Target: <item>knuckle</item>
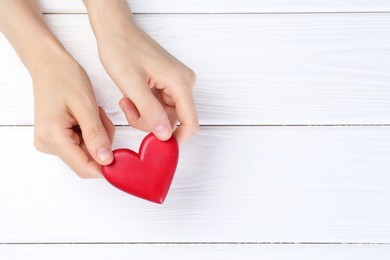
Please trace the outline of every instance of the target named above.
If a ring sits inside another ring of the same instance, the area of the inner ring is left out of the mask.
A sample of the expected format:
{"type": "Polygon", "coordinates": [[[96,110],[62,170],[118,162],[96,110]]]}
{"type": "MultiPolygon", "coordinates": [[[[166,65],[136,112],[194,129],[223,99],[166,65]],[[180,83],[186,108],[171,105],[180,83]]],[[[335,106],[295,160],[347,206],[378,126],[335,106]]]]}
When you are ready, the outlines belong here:
{"type": "Polygon", "coordinates": [[[84,171],[77,171],[76,174],[80,179],[91,179],[91,175],[88,173],[84,171]]]}
{"type": "Polygon", "coordinates": [[[189,69],[188,75],[187,75],[190,86],[193,87],[195,85],[197,78],[196,74],[193,70],[189,69]]]}
{"type": "Polygon", "coordinates": [[[36,127],[34,133],[34,146],[37,151],[44,153],[48,153],[48,151],[47,147],[51,145],[52,135],[52,133],[48,127],[36,127]]]}
{"type": "Polygon", "coordinates": [[[191,88],[191,90],[194,86],[196,82],[197,78],[196,73],[191,69],[187,67],[181,67],[180,69],[172,70],[171,73],[167,73],[170,75],[172,75],[172,77],[174,80],[175,84],[187,86],[191,88]]]}
{"type": "Polygon", "coordinates": [[[94,98],[94,94],[88,91],[77,91],[69,100],[69,107],[74,108],[86,108],[97,107],[96,102],[94,98]]]}
{"type": "Polygon", "coordinates": [[[186,85],[191,86],[189,87],[193,88],[196,82],[196,78],[197,78],[196,74],[192,69],[188,68],[182,73],[182,75],[183,79],[186,85]]]}
{"type": "Polygon", "coordinates": [[[34,146],[37,151],[44,153],[46,152],[45,146],[41,143],[41,141],[35,138],[34,139],[34,146]]]}
{"type": "Polygon", "coordinates": [[[94,179],[101,178],[102,176],[96,173],[91,172],[91,170],[85,169],[77,169],[79,170],[75,170],[76,175],[81,179],[94,179]]]}

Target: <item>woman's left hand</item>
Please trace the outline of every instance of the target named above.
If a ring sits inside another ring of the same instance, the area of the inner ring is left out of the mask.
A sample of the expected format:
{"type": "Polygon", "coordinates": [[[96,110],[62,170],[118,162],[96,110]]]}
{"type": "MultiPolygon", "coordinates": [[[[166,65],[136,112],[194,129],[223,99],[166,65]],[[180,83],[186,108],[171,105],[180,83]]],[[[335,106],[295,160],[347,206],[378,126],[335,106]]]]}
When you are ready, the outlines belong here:
{"type": "Polygon", "coordinates": [[[129,124],[134,127],[145,131],[152,132],[161,140],[169,139],[178,120],[181,124],[175,131],[174,136],[182,143],[197,132],[199,125],[192,90],[196,80],[195,73],[189,68],[170,54],[135,24],[125,1],[109,1],[99,0],[105,3],[100,6],[92,1],[85,1],[89,10],[90,19],[97,41],[100,60],[108,73],[125,96],[120,102],[120,106],[125,114],[129,124]],[[104,11],[98,9],[104,7],[104,11]]]}

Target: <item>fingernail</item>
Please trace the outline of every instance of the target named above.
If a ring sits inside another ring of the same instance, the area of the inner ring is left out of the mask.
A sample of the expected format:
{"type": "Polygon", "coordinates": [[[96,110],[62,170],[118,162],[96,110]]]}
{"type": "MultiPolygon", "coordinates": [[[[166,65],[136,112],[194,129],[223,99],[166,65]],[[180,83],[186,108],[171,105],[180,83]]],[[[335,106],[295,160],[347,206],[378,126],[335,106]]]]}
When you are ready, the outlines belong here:
{"type": "Polygon", "coordinates": [[[97,157],[103,162],[105,162],[112,158],[112,154],[110,150],[106,148],[99,148],[97,151],[97,157]]]}
{"type": "Polygon", "coordinates": [[[161,124],[154,128],[154,133],[161,139],[165,140],[169,138],[171,134],[171,130],[169,128],[166,124],[161,124]]]}

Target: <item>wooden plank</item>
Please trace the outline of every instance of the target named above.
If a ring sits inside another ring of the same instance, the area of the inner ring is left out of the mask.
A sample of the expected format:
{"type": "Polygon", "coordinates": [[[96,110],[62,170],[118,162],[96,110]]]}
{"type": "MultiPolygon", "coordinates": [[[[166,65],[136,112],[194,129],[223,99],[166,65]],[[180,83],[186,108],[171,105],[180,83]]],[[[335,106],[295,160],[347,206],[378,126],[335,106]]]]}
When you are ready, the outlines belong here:
{"type": "MultiPolygon", "coordinates": [[[[281,12],[367,12],[390,11],[390,3],[386,0],[373,0],[369,1],[357,0],[289,0],[291,1],[277,0],[270,1],[262,0],[215,0],[211,2],[206,0],[188,0],[185,2],[178,0],[130,0],[128,1],[134,12],[139,13],[258,13],[281,12]]],[[[53,13],[86,13],[85,8],[81,1],[75,0],[40,0],[44,12],[53,13]]]]}
{"type": "Polygon", "coordinates": [[[373,259],[380,260],[387,260],[390,253],[390,245],[222,245],[211,245],[207,244],[201,245],[189,245],[185,244],[165,245],[158,244],[148,245],[143,244],[121,245],[104,244],[94,245],[80,245],[68,244],[66,245],[0,245],[0,256],[2,259],[13,260],[25,259],[38,260],[56,259],[60,260],[77,259],[93,259],[97,260],[114,259],[128,259],[134,257],[137,259],[172,259],[172,255],[176,259],[194,260],[199,259],[227,260],[232,259],[295,259],[304,260],[321,259],[336,260],[340,259],[369,260],[373,259]]]}
{"type": "MultiPolygon", "coordinates": [[[[201,123],[214,125],[237,124],[251,125],[256,124],[390,124],[390,54],[387,50],[390,45],[390,16],[386,14],[325,14],[318,15],[137,15],[137,20],[141,26],[171,52],[194,69],[198,75],[198,82],[195,93],[201,123]]],[[[126,123],[117,103],[121,95],[105,72],[98,59],[94,38],[85,15],[47,15],[47,21],[69,50],[88,71],[94,84],[99,102],[106,108],[116,124],[126,123]]],[[[0,125],[33,124],[31,80],[7,42],[1,37],[0,45],[0,125]]]]}
{"type": "MultiPolygon", "coordinates": [[[[0,156],[2,163],[0,174],[0,243],[27,242],[253,242],[390,242],[390,127],[202,127],[200,134],[182,147],[178,170],[165,204],[157,205],[134,198],[114,188],[103,180],[80,180],[57,158],[35,152],[32,146],[33,129],[29,127],[0,127],[0,156]]],[[[143,135],[126,127],[118,127],[114,147],[128,147],[136,149],[143,135]]]]}

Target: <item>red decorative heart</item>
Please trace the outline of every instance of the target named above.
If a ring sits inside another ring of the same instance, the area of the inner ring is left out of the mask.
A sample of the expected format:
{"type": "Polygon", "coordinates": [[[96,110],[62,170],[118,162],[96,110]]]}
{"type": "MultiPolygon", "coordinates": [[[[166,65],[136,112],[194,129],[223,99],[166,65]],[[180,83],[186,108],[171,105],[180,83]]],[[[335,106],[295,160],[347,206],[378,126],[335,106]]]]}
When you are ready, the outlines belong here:
{"type": "Polygon", "coordinates": [[[131,150],[127,149],[118,149],[113,151],[114,155],[114,160],[110,165],[101,167],[104,177],[114,186],[123,191],[138,197],[157,203],[162,204],[167,196],[177,166],[179,154],[179,149],[177,141],[173,135],[168,141],[160,141],[151,133],[144,138],[141,144],[138,154],[131,150]]]}

